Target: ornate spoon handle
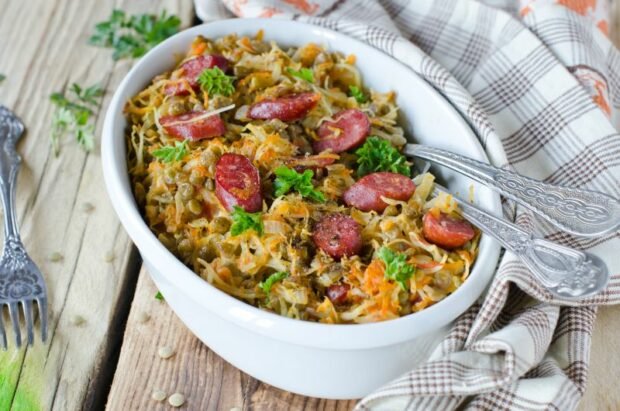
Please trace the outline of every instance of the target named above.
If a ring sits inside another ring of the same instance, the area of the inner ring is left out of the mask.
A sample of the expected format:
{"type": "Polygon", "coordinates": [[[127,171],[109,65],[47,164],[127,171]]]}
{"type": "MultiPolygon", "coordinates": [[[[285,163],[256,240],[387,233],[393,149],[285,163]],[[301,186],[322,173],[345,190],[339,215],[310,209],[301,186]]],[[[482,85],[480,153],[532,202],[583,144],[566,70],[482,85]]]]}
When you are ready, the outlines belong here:
{"type": "Polygon", "coordinates": [[[0,127],[3,127],[4,136],[0,141],[0,197],[2,201],[4,212],[4,227],[6,243],[15,242],[21,243],[16,217],[15,206],[15,192],[17,176],[21,162],[21,158],[16,150],[16,144],[18,140],[24,132],[24,126],[9,110],[0,105],[0,127]]]}
{"type": "Polygon", "coordinates": [[[499,192],[509,198],[525,206],[564,231],[577,235],[588,236],[600,236],[614,231],[620,227],[620,200],[599,192],[559,186],[545,183],[508,171],[447,151],[430,147],[412,144],[407,144],[405,148],[405,155],[418,157],[450,168],[475,180],[499,192]]]}
{"type": "MultiPolygon", "coordinates": [[[[473,205],[454,197],[460,206],[463,216],[476,225],[480,230],[496,239],[507,249],[519,257],[531,271],[539,282],[552,293],[563,298],[573,299],[580,298],[597,293],[605,287],[609,279],[609,272],[604,262],[592,254],[569,248],[540,238],[536,238],[516,225],[494,216],[483,210],[473,205]]],[[[438,187],[434,191],[445,191],[445,189],[438,187]]]]}

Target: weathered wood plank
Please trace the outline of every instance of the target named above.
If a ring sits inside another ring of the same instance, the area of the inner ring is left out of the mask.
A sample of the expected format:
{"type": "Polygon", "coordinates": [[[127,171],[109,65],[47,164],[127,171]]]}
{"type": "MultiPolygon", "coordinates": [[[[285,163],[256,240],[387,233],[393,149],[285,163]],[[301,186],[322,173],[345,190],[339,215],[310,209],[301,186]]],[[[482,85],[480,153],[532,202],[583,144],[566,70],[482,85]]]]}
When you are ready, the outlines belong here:
{"type": "Polygon", "coordinates": [[[117,370],[108,400],[107,410],[170,410],[168,403],[155,401],[151,397],[153,390],[160,390],[169,395],[178,392],[186,396],[185,408],[189,410],[229,410],[236,408],[243,410],[290,410],[294,411],[309,410],[342,411],[351,409],[356,401],[332,401],[295,395],[264,384],[246,375],[229,364],[208,349],[183,325],[166,304],[154,298],[157,289],[144,269],[140,275],[127,326],[117,370]],[[167,360],[158,356],[158,348],[172,346],[176,354],[167,360]],[[151,318],[143,323],[145,314],[151,318]]]}
{"type": "MultiPolygon", "coordinates": [[[[191,0],[175,1],[131,1],[81,2],[69,0],[30,0],[26,2],[0,0],[0,72],[8,76],[0,87],[0,102],[14,110],[26,124],[27,132],[18,149],[24,160],[18,183],[17,208],[25,245],[45,275],[48,286],[50,339],[46,346],[37,341],[34,347],[0,353],[0,409],[32,410],[45,409],[71,410],[101,406],[105,398],[99,389],[109,384],[110,376],[101,370],[113,370],[110,361],[115,355],[127,305],[136,280],[137,263],[131,243],[116,218],[104,190],[99,153],[86,154],[69,140],[64,141],[60,157],[54,158],[48,143],[53,108],[49,101],[49,95],[71,83],[90,84],[100,82],[111,92],[129,68],[130,62],[113,63],[109,51],[88,46],[86,41],[96,22],[106,19],[114,6],[134,12],[147,10],[156,11],[164,7],[182,16],[186,26],[193,16],[191,0]],[[59,262],[51,262],[48,258],[52,252],[59,252],[65,257],[59,262]],[[111,251],[115,256],[112,262],[106,262],[104,256],[111,251]],[[82,206],[87,202],[96,206],[87,213],[82,206]],[[84,324],[76,325],[77,315],[85,319],[84,324]]],[[[97,115],[97,128],[100,132],[104,110],[97,115]]],[[[107,94],[103,108],[111,96],[107,94]]]]}

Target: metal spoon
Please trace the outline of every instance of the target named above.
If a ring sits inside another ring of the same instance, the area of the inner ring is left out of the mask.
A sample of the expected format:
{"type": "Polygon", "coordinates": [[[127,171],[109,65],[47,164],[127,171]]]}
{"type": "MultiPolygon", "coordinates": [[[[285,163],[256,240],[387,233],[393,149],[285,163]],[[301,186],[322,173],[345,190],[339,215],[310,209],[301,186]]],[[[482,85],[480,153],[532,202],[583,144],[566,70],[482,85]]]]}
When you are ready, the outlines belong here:
{"type": "Polygon", "coordinates": [[[468,158],[445,150],[414,144],[406,144],[404,154],[433,162],[450,168],[479,182],[528,208],[562,230],[576,235],[587,236],[600,236],[616,231],[620,226],[620,200],[599,192],[559,186],[545,183],[468,158]]]}
{"type": "MultiPolygon", "coordinates": [[[[605,288],[609,280],[609,272],[605,263],[598,257],[590,253],[577,250],[534,236],[516,225],[495,216],[453,195],[454,199],[458,202],[462,215],[486,234],[496,239],[507,249],[519,257],[530,270],[538,281],[553,294],[564,299],[577,299],[595,294],[605,288]]],[[[447,189],[435,183],[435,196],[440,192],[448,192],[447,189]]]]}

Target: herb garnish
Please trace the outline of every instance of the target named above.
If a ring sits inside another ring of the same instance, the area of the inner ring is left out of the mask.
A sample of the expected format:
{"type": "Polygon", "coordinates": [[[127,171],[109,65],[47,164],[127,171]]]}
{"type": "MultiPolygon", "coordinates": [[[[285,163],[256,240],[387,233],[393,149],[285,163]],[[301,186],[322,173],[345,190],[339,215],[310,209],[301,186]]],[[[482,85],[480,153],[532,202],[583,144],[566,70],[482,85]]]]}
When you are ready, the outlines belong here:
{"type": "Polygon", "coordinates": [[[358,169],[358,175],[361,176],[375,172],[385,171],[397,173],[410,177],[411,172],[410,167],[406,160],[406,157],[402,154],[387,140],[374,136],[370,136],[365,142],[363,146],[356,150],[358,169]]]}
{"type": "Polygon", "coordinates": [[[6,75],[5,75],[1,73],[0,74],[0,83],[1,83],[6,79],[6,75]]]}
{"type": "Polygon", "coordinates": [[[314,80],[313,72],[311,69],[307,68],[302,68],[299,70],[295,70],[289,67],[286,70],[291,76],[299,78],[306,81],[313,84],[314,80]]]}
{"type": "Polygon", "coordinates": [[[385,247],[380,248],[377,254],[381,260],[385,263],[385,278],[398,282],[403,290],[407,290],[407,282],[415,272],[415,267],[406,263],[406,255],[396,253],[384,246],[385,247]]]}
{"type": "Polygon", "coordinates": [[[155,296],[154,298],[160,301],[164,301],[164,298],[162,294],[158,291],[155,296]]]}
{"type": "Polygon", "coordinates": [[[176,141],[174,146],[164,146],[152,152],[153,156],[166,163],[169,163],[174,161],[178,161],[182,160],[184,156],[188,153],[187,141],[180,142],[176,141]]]}
{"type": "Polygon", "coordinates": [[[303,173],[299,173],[293,169],[283,166],[279,166],[274,171],[276,178],[274,183],[275,191],[275,196],[279,197],[294,189],[304,197],[320,202],[325,202],[325,198],[323,193],[315,189],[311,179],[315,173],[311,170],[306,169],[303,173]]]}
{"type": "Polygon", "coordinates": [[[236,236],[247,230],[253,230],[261,236],[263,233],[263,224],[262,217],[260,212],[254,213],[249,213],[239,206],[234,206],[231,215],[233,222],[230,229],[231,235],[236,236]]]}
{"type": "Polygon", "coordinates": [[[142,14],[127,16],[123,10],[114,9],[108,21],[98,23],[95,27],[95,33],[89,38],[89,44],[115,49],[112,56],[115,61],[122,58],[133,58],[140,57],[156,45],[179,31],[181,21],[176,15],[167,15],[165,10],[158,16],[151,14],[142,14]]]}
{"type": "Polygon", "coordinates": [[[211,96],[218,94],[225,96],[229,96],[233,94],[235,90],[233,83],[234,77],[226,75],[219,67],[212,67],[214,68],[205,69],[199,76],[197,80],[203,90],[207,92],[211,96]]]}
{"type": "Polygon", "coordinates": [[[355,86],[349,86],[349,95],[352,97],[360,104],[366,103],[368,101],[367,97],[359,87],[355,86]]]}
{"type": "Polygon", "coordinates": [[[52,126],[51,143],[56,157],[59,153],[59,141],[61,136],[67,132],[73,132],[78,143],[85,151],[91,151],[94,147],[94,125],[89,121],[94,109],[98,104],[97,98],[101,97],[105,91],[97,84],[87,88],[83,88],[74,82],[70,90],[74,94],[75,98],[71,100],[61,93],[53,93],[49,98],[56,107],[52,120],[52,126]]]}
{"type": "Polygon", "coordinates": [[[271,290],[271,289],[275,283],[281,281],[286,278],[289,277],[289,273],[285,272],[277,272],[272,274],[263,282],[261,282],[257,285],[261,288],[265,294],[269,294],[271,290]]]}

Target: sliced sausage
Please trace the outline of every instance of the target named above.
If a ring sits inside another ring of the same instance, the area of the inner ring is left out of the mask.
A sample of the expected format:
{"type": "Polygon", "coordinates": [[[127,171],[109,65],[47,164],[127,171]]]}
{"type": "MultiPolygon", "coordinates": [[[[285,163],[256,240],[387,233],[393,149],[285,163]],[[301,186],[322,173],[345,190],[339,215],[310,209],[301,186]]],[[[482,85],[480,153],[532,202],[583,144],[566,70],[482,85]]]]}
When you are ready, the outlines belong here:
{"type": "MultiPolygon", "coordinates": [[[[199,87],[198,78],[203,71],[210,68],[218,67],[225,72],[228,70],[229,64],[228,60],[224,57],[220,55],[200,55],[184,62],[179,66],[178,70],[182,70],[182,78],[187,81],[190,87],[197,90],[199,87]]],[[[180,82],[175,82],[167,85],[164,89],[164,93],[168,95],[187,95],[190,91],[186,86],[182,86],[180,82]]]]}
{"type": "Polygon", "coordinates": [[[423,218],[423,233],[426,240],[443,248],[448,249],[460,248],[473,238],[476,233],[470,223],[464,220],[460,220],[452,217],[444,213],[437,214],[433,212],[427,212],[423,218]]]}
{"type": "Polygon", "coordinates": [[[229,211],[233,211],[234,206],[242,207],[246,212],[256,212],[262,209],[262,199],[259,172],[249,159],[242,155],[228,153],[221,156],[216,165],[215,177],[216,195],[225,208],[229,211]]]}
{"type": "Polygon", "coordinates": [[[327,296],[333,304],[338,305],[343,304],[347,299],[347,295],[350,288],[349,284],[333,284],[328,287],[326,292],[327,296]]]}
{"type": "Polygon", "coordinates": [[[327,121],[322,123],[317,132],[319,140],[315,141],[313,145],[315,152],[320,152],[329,149],[336,153],[342,152],[358,146],[364,142],[370,131],[370,122],[366,114],[357,109],[347,109],[336,114],[333,121],[327,121]]]}
{"type": "Polygon", "coordinates": [[[159,121],[167,133],[173,137],[182,138],[194,141],[223,135],[226,131],[226,127],[224,122],[219,115],[210,115],[205,111],[197,111],[174,116],[172,115],[161,117],[159,121]]]}
{"type": "Polygon", "coordinates": [[[272,119],[278,119],[284,121],[294,121],[303,118],[310,110],[316,106],[320,98],[320,94],[307,92],[309,93],[300,93],[274,99],[265,100],[251,105],[248,111],[248,117],[252,119],[261,119],[265,120],[272,119]]]}
{"type": "Polygon", "coordinates": [[[316,171],[334,163],[336,161],[336,157],[319,156],[315,155],[310,155],[308,156],[302,156],[290,158],[284,161],[285,165],[296,170],[298,172],[302,172],[307,169],[309,169],[316,172],[316,171]]]}
{"type": "Polygon", "coordinates": [[[314,229],[313,238],[315,245],[337,261],[344,256],[350,256],[358,254],[362,247],[361,227],[354,219],[347,215],[336,213],[323,216],[317,223],[314,229]]]}
{"type": "Polygon", "coordinates": [[[415,185],[410,178],[400,174],[388,172],[377,172],[365,176],[358,181],[353,185],[344,193],[343,198],[344,202],[349,206],[354,207],[362,211],[373,211],[382,212],[389,205],[380,198],[383,197],[403,201],[407,201],[411,197],[415,190],[415,185]]]}

